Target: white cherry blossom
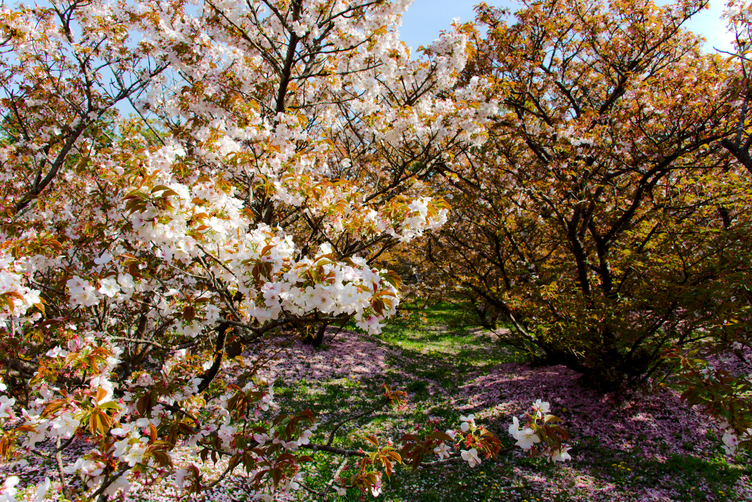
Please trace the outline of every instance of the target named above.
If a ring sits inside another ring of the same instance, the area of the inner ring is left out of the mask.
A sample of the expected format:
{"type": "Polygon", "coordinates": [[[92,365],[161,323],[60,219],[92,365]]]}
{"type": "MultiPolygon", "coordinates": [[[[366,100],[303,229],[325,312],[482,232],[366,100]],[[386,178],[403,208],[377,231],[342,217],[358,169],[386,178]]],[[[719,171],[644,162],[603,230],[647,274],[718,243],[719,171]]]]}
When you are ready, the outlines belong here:
{"type": "Polygon", "coordinates": [[[481,459],[479,458],[477,450],[474,448],[467,450],[461,450],[461,455],[462,459],[466,461],[471,468],[476,466],[481,463],[481,459]]]}

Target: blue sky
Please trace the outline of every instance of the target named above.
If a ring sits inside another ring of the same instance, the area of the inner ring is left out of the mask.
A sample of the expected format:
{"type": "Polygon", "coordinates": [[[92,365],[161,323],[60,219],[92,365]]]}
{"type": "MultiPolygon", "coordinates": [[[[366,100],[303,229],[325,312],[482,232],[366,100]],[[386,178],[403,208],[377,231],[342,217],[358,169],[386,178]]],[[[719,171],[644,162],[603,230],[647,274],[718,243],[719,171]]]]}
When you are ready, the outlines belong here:
{"type": "MultiPolygon", "coordinates": [[[[416,49],[421,45],[427,45],[437,38],[440,31],[449,27],[453,18],[458,17],[463,21],[468,21],[474,18],[473,6],[481,0],[416,0],[403,17],[402,29],[400,29],[401,37],[411,48],[416,49]]],[[[709,8],[696,16],[686,26],[691,30],[707,39],[705,50],[710,52],[715,47],[725,50],[730,50],[731,35],[726,32],[726,26],[724,21],[720,19],[721,13],[725,4],[725,0],[711,0],[709,8]]],[[[510,5],[509,1],[495,0],[485,0],[490,5],[510,5]]],[[[658,3],[664,4],[669,2],[659,0],[658,3]]]]}

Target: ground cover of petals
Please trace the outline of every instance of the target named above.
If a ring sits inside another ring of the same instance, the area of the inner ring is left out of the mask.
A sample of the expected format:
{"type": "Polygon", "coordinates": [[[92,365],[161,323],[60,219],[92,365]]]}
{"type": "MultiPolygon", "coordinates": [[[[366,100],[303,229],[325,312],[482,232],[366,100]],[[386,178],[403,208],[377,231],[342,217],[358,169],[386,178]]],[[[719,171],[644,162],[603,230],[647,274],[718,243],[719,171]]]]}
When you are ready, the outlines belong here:
{"type": "MultiPolygon", "coordinates": [[[[319,432],[325,434],[341,419],[368,409],[378,400],[383,383],[407,391],[410,399],[405,409],[381,411],[346,424],[333,445],[350,448],[368,447],[362,437],[373,433],[383,441],[396,440],[417,425],[432,419],[440,429],[459,426],[459,416],[474,413],[476,421],[496,433],[508,446],[515,442],[506,432],[512,417],[524,413],[537,398],[551,402],[551,413],[563,418],[572,438],[571,460],[563,464],[529,458],[519,449],[471,469],[466,463],[429,468],[397,470],[379,498],[386,501],[752,501],[752,469],[745,458],[730,459],[723,455],[719,429],[700,413],[681,404],[677,391],[659,385],[653,392],[635,391],[604,396],[589,388],[578,373],[561,366],[533,367],[515,349],[499,344],[493,334],[476,328],[464,308],[445,304],[427,309],[404,312],[378,337],[347,330],[330,329],[323,348],[285,339],[246,354],[247,358],[277,354],[259,375],[274,384],[276,398],[283,409],[309,407],[320,416],[319,432]]],[[[0,479],[13,475],[21,476],[21,500],[35,500],[36,484],[56,476],[54,462],[36,458],[22,458],[0,466],[0,479]]],[[[126,500],[160,501],[177,500],[181,494],[171,482],[156,477],[135,479],[126,500]]],[[[234,501],[249,500],[250,479],[234,474],[212,490],[189,500],[234,501]]],[[[341,459],[317,453],[303,481],[313,489],[320,489],[340,464],[341,459]]],[[[208,479],[221,473],[225,465],[220,461],[215,465],[208,461],[200,467],[208,479]]],[[[178,463],[181,467],[197,461],[188,450],[178,451],[178,463]]],[[[353,488],[337,500],[361,500],[362,494],[353,488]]],[[[62,500],[54,482],[46,500],[62,500]]],[[[313,500],[307,491],[299,490],[296,500],[313,500]]]]}

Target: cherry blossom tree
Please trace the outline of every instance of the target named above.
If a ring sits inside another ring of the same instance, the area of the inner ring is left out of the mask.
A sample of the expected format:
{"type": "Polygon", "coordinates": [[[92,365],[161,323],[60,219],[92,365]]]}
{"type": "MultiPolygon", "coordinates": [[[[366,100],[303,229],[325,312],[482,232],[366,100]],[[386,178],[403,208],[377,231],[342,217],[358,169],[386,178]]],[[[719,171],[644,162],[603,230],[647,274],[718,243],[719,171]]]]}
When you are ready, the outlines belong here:
{"type": "MultiPolygon", "coordinates": [[[[734,456],[741,450],[752,450],[752,403],[749,392],[752,387],[750,372],[752,368],[752,347],[748,336],[750,300],[748,292],[741,275],[727,282],[727,287],[717,292],[717,296],[730,297],[734,305],[732,314],[715,326],[714,336],[698,347],[690,351],[675,350],[671,354],[678,365],[681,382],[686,388],[682,396],[689,404],[699,406],[716,419],[723,432],[723,447],[727,455],[734,456]]],[[[722,53],[737,65],[738,70],[727,82],[725,92],[727,98],[735,105],[733,133],[719,142],[739,163],[747,172],[742,172],[738,167],[732,172],[741,179],[746,181],[752,171],[752,159],[749,153],[752,137],[749,131],[749,107],[751,99],[749,65],[751,7],[749,3],[732,0],[727,3],[725,14],[730,30],[734,34],[733,51],[722,53]]],[[[734,226],[742,228],[739,207],[732,203],[726,203],[718,207],[726,228],[734,226]]],[[[742,182],[729,192],[736,194],[743,193],[746,183],[742,182]]],[[[749,258],[747,249],[737,249],[737,253],[743,260],[749,258]]]]}
{"type": "MultiPolygon", "coordinates": [[[[352,319],[365,331],[376,334],[401,300],[397,274],[373,267],[373,260],[394,246],[443,225],[449,208],[425,181],[441,162],[484,142],[487,119],[498,107],[484,96],[485,80],[457,81],[468,57],[465,33],[449,31],[415,60],[395,31],[407,1],[265,0],[244,2],[84,2],[55,0],[49,4],[2,8],[3,164],[0,260],[0,371],[2,375],[0,455],[9,456],[21,451],[55,461],[58,485],[68,499],[102,500],[129,489],[129,475],[170,476],[178,486],[194,493],[219,484],[236,469],[247,472],[257,499],[288,499],[300,487],[301,469],[313,451],[364,458],[354,476],[319,493],[321,497],[352,486],[379,495],[382,477],[404,459],[421,466],[427,452],[437,453],[440,462],[463,458],[473,465],[500,453],[498,438],[473,423],[454,441],[469,448],[450,460],[450,434],[430,432],[405,438],[401,454],[373,438],[374,452],[348,451],[331,446],[338,426],[325,438],[316,437],[316,418],[309,410],[280,411],[268,383],[256,377],[264,357],[246,357],[245,348],[279,335],[281,328],[313,326],[352,319]],[[207,480],[198,462],[224,458],[225,471],[207,480]],[[192,449],[197,463],[174,465],[176,448],[192,449]],[[126,102],[134,110],[124,118],[119,111],[126,102]]],[[[529,426],[546,446],[538,452],[564,461],[564,431],[529,426]]],[[[387,388],[374,409],[401,402],[404,394],[387,388]]],[[[4,483],[2,496],[12,499],[18,479],[4,483]]]]}
{"type": "Polygon", "coordinates": [[[540,1],[524,2],[508,24],[503,11],[480,5],[477,18],[487,29],[487,36],[474,35],[476,48],[465,75],[492,78],[502,111],[493,120],[488,143],[440,165],[444,176],[435,178],[438,190],[453,198],[452,222],[431,236],[427,251],[434,266],[459,285],[489,326],[501,321],[510,329],[506,339],[544,361],[565,364],[590,376],[591,381],[607,389],[662,375],[666,369],[665,351],[676,346],[687,348],[716,334],[729,318],[748,319],[740,287],[749,275],[749,182],[719,144],[734,137],[737,100],[727,92],[729,82],[736,78],[740,66],[716,54],[703,54],[698,38],[681,27],[687,19],[706,6],[704,2],[684,1],[660,7],[646,1],[540,1]]]}

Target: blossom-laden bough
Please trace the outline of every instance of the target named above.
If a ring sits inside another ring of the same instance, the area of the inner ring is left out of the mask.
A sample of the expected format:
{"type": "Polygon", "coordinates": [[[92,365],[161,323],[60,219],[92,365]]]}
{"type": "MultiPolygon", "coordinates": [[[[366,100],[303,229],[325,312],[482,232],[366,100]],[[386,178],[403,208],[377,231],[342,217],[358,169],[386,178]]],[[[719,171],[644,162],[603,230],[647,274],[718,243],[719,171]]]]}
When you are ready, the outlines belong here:
{"type": "MultiPolygon", "coordinates": [[[[325,499],[328,493],[343,493],[349,488],[356,488],[376,496],[381,493],[382,476],[390,477],[396,464],[409,463],[415,468],[465,461],[472,468],[513,448],[502,448],[500,440],[484,427],[475,425],[474,415],[462,416],[459,430],[439,431],[433,421],[416,431],[401,438],[402,448],[398,451],[390,444],[382,446],[374,435],[364,438],[374,447],[374,451],[348,450],[331,446],[342,425],[391,405],[397,407],[404,404],[405,394],[385,386],[384,396],[375,406],[335,424],[327,435],[317,432],[316,416],[308,410],[292,415],[281,413],[273,398],[273,389],[258,381],[249,381],[243,386],[228,384],[223,392],[198,393],[199,379],[188,380],[185,370],[190,371],[189,354],[182,352],[167,363],[159,382],[143,371],[137,375],[133,393],[116,399],[103,387],[82,389],[80,393],[23,411],[23,424],[5,433],[3,447],[8,449],[13,434],[25,436],[22,446],[40,456],[58,456],[66,449],[59,444],[85,439],[99,446],[66,467],[59,464],[62,474],[74,475],[80,479],[83,493],[73,493],[68,485],[69,495],[103,499],[130,489],[129,474],[164,477],[164,472],[170,472],[171,481],[186,493],[198,493],[214,487],[237,469],[246,473],[258,498],[262,500],[285,500],[302,486],[301,474],[306,463],[313,459],[307,452],[321,452],[344,456],[345,460],[324,492],[305,489],[325,499]],[[174,449],[187,446],[194,448],[197,453],[196,461],[227,459],[225,470],[208,480],[195,462],[180,468],[173,460],[174,449]],[[361,458],[351,476],[340,476],[342,469],[350,457],[361,458]],[[36,444],[56,437],[56,449],[40,448],[36,444]],[[434,461],[424,459],[431,451],[440,458],[434,461]],[[452,455],[452,450],[461,450],[459,456],[452,455]]],[[[549,405],[538,400],[533,406],[528,425],[535,428],[535,442],[551,445],[537,452],[557,462],[568,459],[567,448],[560,442],[568,436],[562,428],[536,424],[540,418],[546,423],[559,420],[547,413],[549,405]]],[[[100,348],[98,356],[85,348],[68,346],[88,355],[83,371],[93,371],[95,381],[109,372],[114,359],[100,348]]],[[[241,383],[257,369],[238,362],[225,369],[241,383]]],[[[13,500],[14,480],[10,478],[3,489],[7,500],[13,500]]],[[[524,450],[530,450],[529,445],[520,444],[516,416],[510,431],[524,450]]],[[[49,355],[51,360],[66,359],[72,354],[60,349],[49,355]]],[[[51,483],[49,478],[37,488],[39,493],[49,490],[51,483]]],[[[6,425],[20,420],[7,413],[3,418],[6,425]]]]}

